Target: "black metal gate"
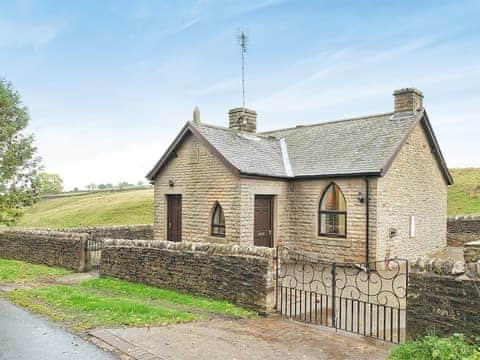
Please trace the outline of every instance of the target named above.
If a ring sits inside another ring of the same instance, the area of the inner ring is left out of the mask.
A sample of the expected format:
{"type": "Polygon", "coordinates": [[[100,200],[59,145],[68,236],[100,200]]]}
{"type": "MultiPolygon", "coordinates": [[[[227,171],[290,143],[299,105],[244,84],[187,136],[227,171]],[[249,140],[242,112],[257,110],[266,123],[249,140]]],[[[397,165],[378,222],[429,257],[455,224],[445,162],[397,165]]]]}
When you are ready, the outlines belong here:
{"type": "Polygon", "coordinates": [[[85,244],[86,264],[86,270],[88,271],[94,269],[98,269],[100,265],[101,253],[104,246],[104,243],[102,239],[88,239],[85,244]]]}
{"type": "Polygon", "coordinates": [[[368,266],[350,263],[327,262],[315,259],[286,247],[277,247],[276,286],[276,309],[281,315],[307,323],[322,325],[396,343],[404,342],[406,335],[406,308],[408,273],[408,261],[403,259],[394,259],[372,263],[368,266]]]}

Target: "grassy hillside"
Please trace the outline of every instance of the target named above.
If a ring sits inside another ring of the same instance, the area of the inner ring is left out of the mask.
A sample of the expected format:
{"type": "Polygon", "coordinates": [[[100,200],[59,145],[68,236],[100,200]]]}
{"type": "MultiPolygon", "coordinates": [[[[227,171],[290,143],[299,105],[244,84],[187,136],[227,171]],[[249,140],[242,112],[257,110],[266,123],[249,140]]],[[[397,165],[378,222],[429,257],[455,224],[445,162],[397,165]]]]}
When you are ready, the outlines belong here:
{"type": "MultiPolygon", "coordinates": [[[[27,211],[18,225],[30,227],[69,227],[91,225],[114,225],[148,223],[153,223],[153,189],[144,190],[110,191],[97,193],[77,194],[73,196],[61,197],[42,200],[27,211]]],[[[480,215],[480,168],[451,170],[456,183],[449,188],[448,201],[448,216],[461,215],[480,215]]]]}
{"type": "Polygon", "coordinates": [[[449,187],[448,200],[448,212],[449,216],[460,215],[480,215],[480,168],[466,168],[462,169],[450,169],[455,181],[453,186],[449,187]]]}
{"type": "Polygon", "coordinates": [[[42,200],[27,210],[18,225],[29,227],[70,227],[92,225],[112,225],[135,224],[144,224],[153,223],[153,189],[146,189],[144,190],[115,191],[85,194],[76,196],[61,197],[42,200]]]}

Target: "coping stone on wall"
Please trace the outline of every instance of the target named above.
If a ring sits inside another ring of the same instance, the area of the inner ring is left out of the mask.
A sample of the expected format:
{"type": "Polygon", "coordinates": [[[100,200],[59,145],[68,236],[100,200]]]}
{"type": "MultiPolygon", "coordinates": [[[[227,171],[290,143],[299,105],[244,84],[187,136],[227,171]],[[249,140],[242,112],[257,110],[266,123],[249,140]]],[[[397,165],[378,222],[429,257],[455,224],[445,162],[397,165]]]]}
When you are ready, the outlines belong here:
{"type": "Polygon", "coordinates": [[[249,246],[234,244],[224,244],[208,243],[190,242],[184,241],[180,242],[176,242],[160,240],[140,240],[118,239],[104,239],[104,245],[108,247],[136,247],[164,249],[173,251],[178,250],[178,251],[201,252],[223,255],[255,256],[257,257],[272,258],[276,255],[276,250],[272,248],[249,246]]]}

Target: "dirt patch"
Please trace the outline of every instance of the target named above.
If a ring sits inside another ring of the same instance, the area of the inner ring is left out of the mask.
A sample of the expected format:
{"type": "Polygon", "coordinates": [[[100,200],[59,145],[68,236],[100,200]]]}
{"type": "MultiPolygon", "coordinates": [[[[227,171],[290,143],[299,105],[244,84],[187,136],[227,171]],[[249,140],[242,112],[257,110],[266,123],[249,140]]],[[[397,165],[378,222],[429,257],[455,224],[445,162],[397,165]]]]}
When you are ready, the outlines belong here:
{"type": "MultiPolygon", "coordinates": [[[[129,346],[161,359],[206,359],[213,360],[234,359],[241,360],[260,359],[264,360],[293,359],[359,359],[366,360],[385,359],[392,345],[376,340],[350,334],[319,326],[311,326],[288,320],[273,317],[266,318],[243,320],[217,320],[150,328],[137,328],[109,329],[90,331],[89,335],[109,343],[113,339],[124,347],[122,351],[128,353],[129,346]]],[[[134,354],[128,354],[134,358],[134,354]]]]}
{"type": "Polygon", "coordinates": [[[52,283],[62,284],[63,285],[74,285],[86,280],[89,280],[94,279],[99,277],[99,276],[98,272],[85,272],[81,273],[75,273],[60,277],[53,280],[52,283]]]}

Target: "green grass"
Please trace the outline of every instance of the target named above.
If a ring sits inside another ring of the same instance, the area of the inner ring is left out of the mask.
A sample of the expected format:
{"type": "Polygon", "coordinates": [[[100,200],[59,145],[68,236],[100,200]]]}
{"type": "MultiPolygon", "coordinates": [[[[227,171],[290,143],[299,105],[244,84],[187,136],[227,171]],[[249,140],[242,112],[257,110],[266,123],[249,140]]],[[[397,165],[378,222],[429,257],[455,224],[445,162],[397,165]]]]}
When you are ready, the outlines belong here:
{"type": "Polygon", "coordinates": [[[69,274],[71,271],[64,269],[31,264],[20,261],[3,259],[0,258],[0,283],[23,283],[49,279],[69,274]]]}
{"type": "Polygon", "coordinates": [[[24,227],[50,227],[54,228],[83,226],[104,225],[148,224],[153,222],[153,189],[144,189],[146,190],[112,191],[81,195],[77,196],[71,196],[40,200],[38,203],[27,209],[17,225],[24,227]]]}
{"type": "Polygon", "coordinates": [[[388,357],[389,360],[424,360],[428,359],[441,360],[480,360],[480,351],[475,345],[468,343],[462,334],[454,334],[453,336],[444,338],[433,335],[428,335],[415,341],[411,341],[397,346],[391,351],[388,357]]]}
{"type": "Polygon", "coordinates": [[[451,169],[451,172],[454,178],[455,184],[449,187],[448,196],[448,212],[449,216],[462,215],[480,215],[480,168],[466,168],[462,169],[451,169]]]}
{"type": "Polygon", "coordinates": [[[77,285],[56,285],[11,291],[3,295],[11,301],[30,310],[41,314],[53,320],[62,322],[76,330],[82,330],[100,327],[129,326],[149,326],[171,324],[204,319],[210,317],[214,314],[238,317],[255,317],[255,313],[240,308],[226,302],[185,294],[181,294],[174,291],[161,289],[114,279],[103,278],[85,281],[77,285]]]}
{"type": "Polygon", "coordinates": [[[249,317],[253,315],[251,311],[238,307],[228,302],[219,300],[213,300],[208,298],[181,293],[171,290],[152,287],[141,284],[128,282],[110,278],[101,278],[85,281],[80,284],[83,288],[87,288],[108,291],[112,293],[130,297],[135,297],[142,300],[159,300],[174,304],[188,307],[207,312],[220,314],[237,317],[249,317]]]}

